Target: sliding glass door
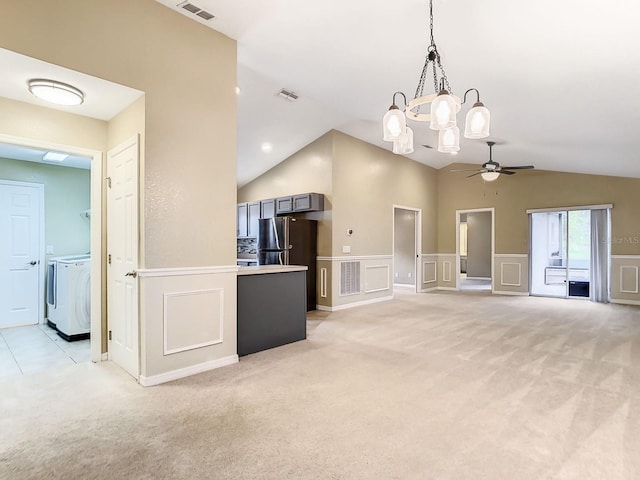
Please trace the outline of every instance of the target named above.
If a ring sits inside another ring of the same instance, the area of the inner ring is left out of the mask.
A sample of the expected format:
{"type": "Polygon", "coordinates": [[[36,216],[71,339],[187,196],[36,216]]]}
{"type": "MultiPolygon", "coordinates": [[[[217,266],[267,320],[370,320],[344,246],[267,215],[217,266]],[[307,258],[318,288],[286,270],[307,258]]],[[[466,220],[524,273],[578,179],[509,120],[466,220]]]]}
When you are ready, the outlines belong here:
{"type": "Polygon", "coordinates": [[[530,213],[531,236],[530,261],[530,291],[532,295],[536,295],[560,297],[589,297],[591,240],[591,215],[590,210],[572,210],[564,211],[530,213]]]}

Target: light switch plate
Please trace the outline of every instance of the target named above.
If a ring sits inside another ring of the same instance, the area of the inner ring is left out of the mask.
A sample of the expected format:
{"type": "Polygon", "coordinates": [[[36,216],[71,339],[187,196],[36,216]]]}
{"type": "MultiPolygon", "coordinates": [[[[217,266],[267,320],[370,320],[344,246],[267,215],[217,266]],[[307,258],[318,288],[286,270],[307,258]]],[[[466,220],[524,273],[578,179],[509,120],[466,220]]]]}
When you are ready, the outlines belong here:
{"type": "Polygon", "coordinates": [[[347,253],[351,253],[351,247],[347,245],[343,245],[342,249],[342,253],[349,254],[347,253]]]}

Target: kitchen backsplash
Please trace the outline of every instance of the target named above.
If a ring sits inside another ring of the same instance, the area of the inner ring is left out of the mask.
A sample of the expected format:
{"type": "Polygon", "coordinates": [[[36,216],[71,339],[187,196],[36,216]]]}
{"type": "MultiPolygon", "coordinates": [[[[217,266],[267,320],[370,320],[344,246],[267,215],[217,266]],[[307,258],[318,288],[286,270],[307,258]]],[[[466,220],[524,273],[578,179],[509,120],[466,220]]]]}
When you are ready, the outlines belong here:
{"type": "Polygon", "coordinates": [[[257,239],[253,238],[237,238],[237,253],[248,254],[257,254],[257,239]]]}

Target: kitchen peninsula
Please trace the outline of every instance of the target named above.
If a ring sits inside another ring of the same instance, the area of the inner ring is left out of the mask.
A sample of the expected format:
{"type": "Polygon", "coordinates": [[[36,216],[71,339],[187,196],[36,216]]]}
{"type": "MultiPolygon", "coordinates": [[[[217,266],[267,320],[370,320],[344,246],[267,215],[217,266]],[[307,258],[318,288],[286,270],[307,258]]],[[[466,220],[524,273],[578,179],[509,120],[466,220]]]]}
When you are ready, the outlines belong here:
{"type": "Polygon", "coordinates": [[[294,342],[306,339],[306,271],[309,267],[292,265],[262,265],[260,266],[239,267],[237,281],[237,341],[238,355],[242,356],[294,342]]]}

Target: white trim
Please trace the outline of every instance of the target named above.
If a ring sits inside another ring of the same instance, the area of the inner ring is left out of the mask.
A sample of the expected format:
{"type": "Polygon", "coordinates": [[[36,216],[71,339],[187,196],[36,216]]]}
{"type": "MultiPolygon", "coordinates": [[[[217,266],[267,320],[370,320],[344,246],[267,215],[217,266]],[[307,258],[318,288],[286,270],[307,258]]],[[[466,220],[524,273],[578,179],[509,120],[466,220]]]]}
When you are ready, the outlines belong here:
{"type": "Polygon", "coordinates": [[[489,277],[466,277],[466,280],[481,280],[485,281],[490,280],[492,279],[489,277]]]}
{"type": "Polygon", "coordinates": [[[140,375],[139,380],[140,384],[145,387],[153,386],[205,372],[222,367],[238,363],[239,360],[238,355],[231,355],[226,357],[179,369],[148,377],[140,375]]]}
{"type": "Polygon", "coordinates": [[[101,361],[107,361],[109,360],[109,356],[108,352],[105,352],[101,354],[101,361]]]}
{"type": "MultiPolygon", "coordinates": [[[[529,292],[520,292],[506,291],[502,291],[494,290],[492,293],[494,294],[512,296],[529,296],[529,292]]],[[[560,298],[565,298],[563,297],[557,297],[560,298]]]]}
{"type": "Polygon", "coordinates": [[[393,299],[393,296],[388,296],[384,297],[379,297],[368,300],[361,301],[332,307],[317,305],[316,308],[321,311],[333,312],[352,308],[380,302],[391,300],[393,299]]]}
{"type": "Polygon", "coordinates": [[[494,257],[497,258],[527,258],[528,256],[528,254],[494,254],[494,257]]]}
{"type": "MultiPolygon", "coordinates": [[[[384,268],[387,270],[387,276],[386,274],[387,282],[386,287],[374,289],[364,290],[363,293],[372,293],[381,291],[385,291],[390,289],[390,284],[389,279],[390,273],[390,269],[388,264],[382,265],[364,265],[364,282],[366,287],[368,282],[367,275],[367,270],[371,269],[375,269],[384,268]]],[[[414,287],[415,289],[415,285],[411,285],[414,287]]]]}
{"type": "Polygon", "coordinates": [[[638,286],[639,288],[638,281],[638,266],[621,265],[619,269],[620,273],[620,293],[624,293],[637,294],[639,293],[638,286]],[[623,290],[623,269],[631,269],[635,270],[635,290],[623,290]]]}
{"type": "Polygon", "coordinates": [[[215,288],[213,289],[207,289],[179,292],[163,293],[163,355],[168,355],[222,343],[224,330],[224,288],[215,288]],[[168,324],[168,299],[174,297],[189,296],[207,293],[220,292],[219,321],[220,337],[217,339],[172,349],[168,349],[168,324]]]}
{"type": "Polygon", "coordinates": [[[413,284],[403,284],[395,283],[393,284],[394,288],[408,288],[412,290],[415,290],[415,285],[413,284]]]}
{"type": "Polygon", "coordinates": [[[633,259],[640,260],[640,255],[611,255],[611,259],[633,259]]]}
{"type": "Polygon", "coordinates": [[[437,282],[437,261],[423,261],[422,266],[422,284],[432,283],[437,282]],[[433,264],[434,266],[434,278],[432,279],[427,280],[423,277],[425,277],[424,267],[429,264],[433,264]]]}
{"type": "Polygon", "coordinates": [[[432,254],[435,256],[439,257],[454,256],[455,258],[456,254],[456,253],[440,253],[436,254],[432,254]]]}
{"type": "Polygon", "coordinates": [[[640,305],[640,301],[638,300],[637,300],[613,299],[614,298],[610,299],[610,303],[626,305],[640,305]]]}
{"type": "Polygon", "coordinates": [[[513,286],[520,287],[522,283],[522,269],[520,263],[510,262],[502,262],[500,265],[500,284],[503,286],[513,286]],[[516,265],[518,268],[518,283],[506,283],[503,281],[504,273],[504,265],[516,265]]]}
{"type": "Polygon", "coordinates": [[[193,275],[211,274],[236,273],[240,270],[238,266],[227,265],[229,266],[217,266],[195,267],[166,268],[144,269],[136,270],[139,277],[161,277],[170,276],[193,275]]]}
{"type": "Polygon", "coordinates": [[[320,269],[320,294],[321,298],[327,298],[327,273],[328,271],[326,267],[324,267],[320,269]]]}
{"type": "Polygon", "coordinates": [[[437,287],[437,290],[450,291],[458,291],[458,288],[454,287],[437,287]]]}
{"type": "Polygon", "coordinates": [[[440,254],[435,253],[431,253],[429,254],[421,254],[422,258],[430,257],[432,256],[436,256],[436,257],[440,254]]]}
{"type": "Polygon", "coordinates": [[[567,207],[542,208],[538,209],[527,209],[526,212],[528,214],[534,213],[557,212],[565,211],[588,210],[592,210],[609,209],[613,208],[613,204],[604,204],[600,205],[575,206],[567,207]]]}
{"type": "Polygon", "coordinates": [[[332,262],[341,261],[355,261],[378,260],[385,259],[392,260],[394,255],[380,255],[358,256],[350,256],[340,256],[330,257],[320,256],[316,257],[316,261],[334,261],[332,262]]]}
{"type": "Polygon", "coordinates": [[[449,261],[443,261],[442,264],[442,281],[445,282],[450,282],[452,281],[451,274],[451,262],[449,261]],[[448,269],[446,271],[445,268],[446,265],[448,265],[448,269]],[[448,270],[448,274],[447,276],[447,272],[448,270]]]}
{"type": "Polygon", "coordinates": [[[59,151],[91,158],[90,183],[90,206],[92,213],[90,220],[90,245],[92,254],[91,271],[91,316],[90,334],[91,360],[97,363],[102,361],[102,306],[106,299],[102,297],[102,273],[103,269],[102,248],[102,239],[103,235],[102,222],[103,166],[103,152],[74,146],[10,135],[0,133],[0,142],[30,148],[59,151]]]}

